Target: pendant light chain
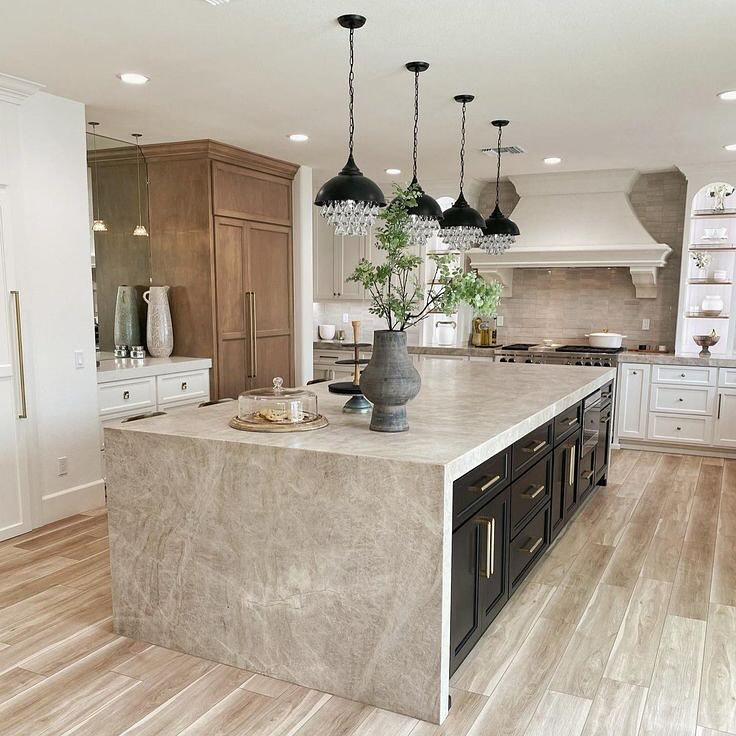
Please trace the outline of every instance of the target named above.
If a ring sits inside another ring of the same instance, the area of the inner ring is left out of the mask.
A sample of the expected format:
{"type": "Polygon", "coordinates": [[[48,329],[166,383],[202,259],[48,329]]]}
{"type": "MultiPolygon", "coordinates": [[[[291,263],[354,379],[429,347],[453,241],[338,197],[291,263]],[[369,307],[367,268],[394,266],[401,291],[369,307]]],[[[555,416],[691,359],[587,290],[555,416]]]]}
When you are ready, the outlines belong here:
{"type": "Polygon", "coordinates": [[[99,212],[99,188],[98,165],[97,157],[96,136],[96,129],[97,123],[90,123],[93,131],[93,150],[94,162],[95,196],[93,219],[97,220],[99,212]]]}
{"type": "Polygon", "coordinates": [[[416,179],[417,175],[417,158],[418,136],[419,104],[419,71],[415,71],[414,118],[413,143],[413,178],[416,179]]]}
{"type": "Polygon", "coordinates": [[[461,133],[460,162],[460,193],[463,194],[464,178],[464,168],[465,146],[466,109],[466,104],[464,101],[462,104],[461,133]]]}
{"type": "Polygon", "coordinates": [[[348,78],[349,94],[349,153],[352,158],[354,143],[354,29],[350,27],[349,34],[349,74],[348,78]]]}
{"type": "Polygon", "coordinates": [[[138,135],[136,138],[136,164],[137,180],[138,200],[139,224],[142,224],[141,209],[140,181],[140,146],[138,142],[138,135]]]}
{"type": "Polygon", "coordinates": [[[496,199],[495,203],[497,207],[499,206],[500,190],[500,181],[501,159],[501,144],[502,132],[503,128],[499,126],[498,130],[497,151],[497,168],[496,191],[496,199]]]}

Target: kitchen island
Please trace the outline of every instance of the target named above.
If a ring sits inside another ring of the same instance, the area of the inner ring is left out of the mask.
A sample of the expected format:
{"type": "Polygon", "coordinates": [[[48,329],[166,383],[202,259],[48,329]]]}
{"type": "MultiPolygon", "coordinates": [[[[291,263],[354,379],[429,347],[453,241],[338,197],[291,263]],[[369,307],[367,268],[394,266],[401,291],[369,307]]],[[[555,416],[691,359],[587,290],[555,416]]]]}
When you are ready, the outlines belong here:
{"type": "MultiPolygon", "coordinates": [[[[421,367],[423,385],[419,395],[409,406],[409,432],[389,435],[368,431],[368,416],[342,414],[343,397],[328,393],[325,383],[313,386],[330,426],[318,431],[288,434],[259,434],[232,430],[227,424],[237,405],[231,402],[173,413],[105,429],[114,625],[118,633],[437,723],[447,716],[451,657],[451,605],[455,606],[453,547],[459,512],[468,516],[498,487],[513,492],[516,473],[533,525],[545,519],[545,544],[519,548],[535,560],[549,546],[549,493],[525,489],[531,462],[552,464],[552,438],[562,417],[566,433],[582,423],[582,401],[615,378],[611,369],[426,360],[421,367]],[[494,475],[469,487],[461,482],[487,473],[494,475]],[[474,492],[477,499],[458,506],[458,501],[474,492]],[[511,448],[519,448],[523,462],[519,467],[511,448]],[[500,457],[504,469],[493,470],[500,457]],[[549,441],[536,441],[540,431],[549,441]]],[[[503,563],[503,579],[511,578],[505,552],[492,547],[488,521],[488,565],[482,576],[491,583],[503,563]]],[[[494,538],[507,545],[500,527],[493,527],[494,538]]],[[[503,527],[514,525],[505,511],[503,527]]]]}

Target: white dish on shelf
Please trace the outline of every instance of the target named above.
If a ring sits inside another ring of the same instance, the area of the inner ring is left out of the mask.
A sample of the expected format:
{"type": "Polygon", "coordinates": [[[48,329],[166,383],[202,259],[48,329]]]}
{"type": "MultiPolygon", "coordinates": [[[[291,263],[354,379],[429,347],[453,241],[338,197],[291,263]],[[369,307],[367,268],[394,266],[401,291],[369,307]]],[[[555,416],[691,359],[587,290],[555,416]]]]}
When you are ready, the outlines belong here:
{"type": "Polygon", "coordinates": [[[728,240],[728,229],[725,227],[721,227],[717,228],[705,228],[701,240],[715,241],[724,240],[728,240]]]}

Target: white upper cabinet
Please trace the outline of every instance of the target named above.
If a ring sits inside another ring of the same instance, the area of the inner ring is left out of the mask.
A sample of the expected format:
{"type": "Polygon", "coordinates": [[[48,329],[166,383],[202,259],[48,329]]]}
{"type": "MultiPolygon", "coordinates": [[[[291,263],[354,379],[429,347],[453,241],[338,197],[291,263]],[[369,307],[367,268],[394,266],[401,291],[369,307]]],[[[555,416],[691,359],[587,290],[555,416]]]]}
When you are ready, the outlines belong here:
{"type": "Polygon", "coordinates": [[[358,283],[346,281],[361,259],[371,257],[370,236],[336,236],[332,227],[321,217],[316,217],[315,221],[314,258],[314,301],[333,301],[340,300],[353,301],[366,299],[365,290],[358,283]]]}

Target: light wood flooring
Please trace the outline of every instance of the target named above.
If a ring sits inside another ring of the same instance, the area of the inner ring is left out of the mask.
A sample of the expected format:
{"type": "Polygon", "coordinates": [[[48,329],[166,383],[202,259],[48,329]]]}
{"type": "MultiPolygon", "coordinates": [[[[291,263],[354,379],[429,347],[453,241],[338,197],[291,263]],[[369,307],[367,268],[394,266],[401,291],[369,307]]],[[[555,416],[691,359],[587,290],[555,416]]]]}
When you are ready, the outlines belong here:
{"type": "Polygon", "coordinates": [[[629,451],[614,452],[608,487],[598,490],[503,611],[452,679],[453,709],[441,727],[198,658],[113,635],[105,510],[72,517],[0,544],[0,734],[30,736],[145,734],[151,736],[231,734],[257,736],[711,736],[736,733],[736,461],[629,451]]]}

